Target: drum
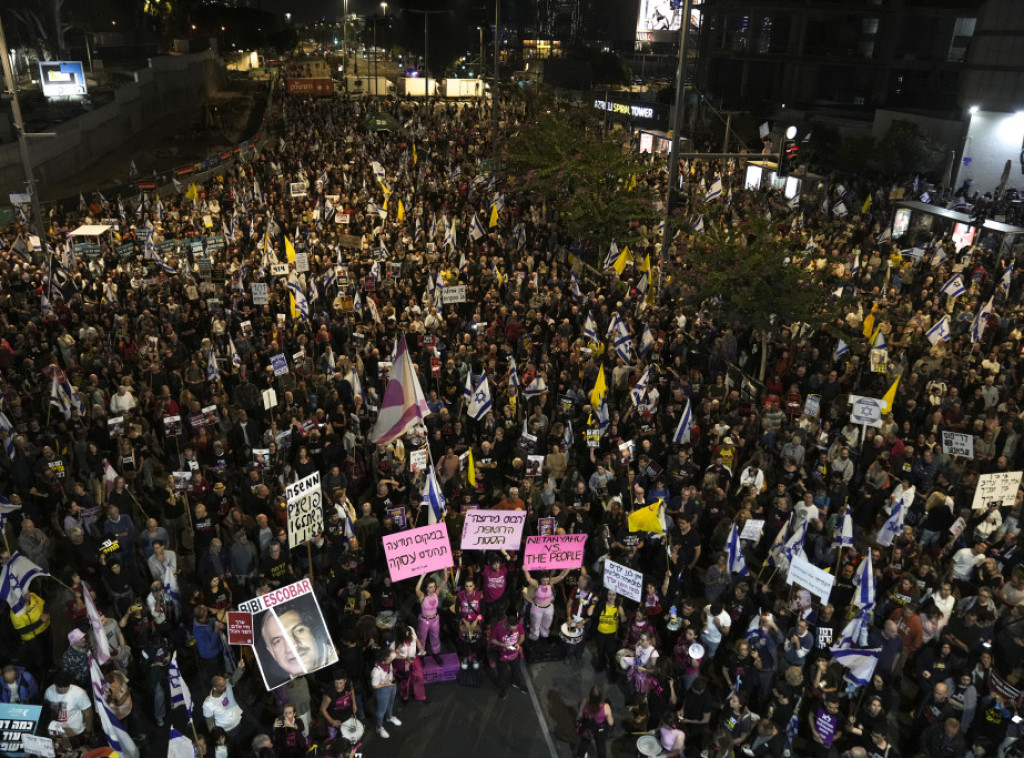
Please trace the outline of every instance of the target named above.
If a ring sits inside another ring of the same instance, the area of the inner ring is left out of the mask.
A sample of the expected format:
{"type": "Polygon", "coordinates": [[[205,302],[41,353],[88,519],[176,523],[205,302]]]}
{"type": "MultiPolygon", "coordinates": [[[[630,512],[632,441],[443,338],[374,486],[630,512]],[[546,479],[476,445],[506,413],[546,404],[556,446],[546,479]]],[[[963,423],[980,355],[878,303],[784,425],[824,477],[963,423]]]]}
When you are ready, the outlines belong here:
{"type": "Polygon", "coordinates": [[[639,737],[637,741],[637,750],[642,755],[652,758],[662,753],[662,748],[656,736],[651,734],[647,734],[639,737]]]}
{"type": "Polygon", "coordinates": [[[627,670],[634,664],[634,649],[624,648],[618,651],[616,655],[617,662],[622,670],[627,670]]]}
{"type": "Polygon", "coordinates": [[[574,629],[570,627],[568,623],[563,623],[560,628],[560,635],[561,637],[567,645],[574,646],[580,644],[584,641],[584,634],[583,629],[578,627],[574,629]]]}
{"type": "Polygon", "coordinates": [[[363,735],[365,730],[364,725],[357,719],[353,717],[342,723],[340,729],[341,735],[356,745],[363,735]]]}
{"type": "Polygon", "coordinates": [[[386,630],[393,629],[397,622],[397,614],[393,611],[382,611],[376,618],[376,625],[379,629],[386,630]]]}

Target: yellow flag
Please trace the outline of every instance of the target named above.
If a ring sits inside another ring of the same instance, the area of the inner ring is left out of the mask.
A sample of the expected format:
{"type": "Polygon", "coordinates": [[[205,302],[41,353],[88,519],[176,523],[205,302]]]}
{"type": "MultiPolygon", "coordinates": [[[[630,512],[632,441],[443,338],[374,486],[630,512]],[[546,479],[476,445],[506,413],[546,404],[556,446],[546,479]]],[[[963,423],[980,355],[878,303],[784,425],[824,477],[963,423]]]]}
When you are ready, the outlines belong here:
{"type": "Polygon", "coordinates": [[[416,165],[418,161],[416,146],[415,143],[412,147],[412,157],[414,165],[416,165]]]}
{"type": "Polygon", "coordinates": [[[386,184],[383,179],[380,179],[379,182],[382,189],[386,197],[390,196],[391,192],[386,184]]]}
{"type": "Polygon", "coordinates": [[[659,500],[647,506],[639,508],[628,516],[628,526],[630,532],[663,533],[664,529],[658,516],[660,506],[663,501],[659,500]]]}
{"type": "Polygon", "coordinates": [[[474,487],[476,486],[476,476],[475,465],[471,447],[469,451],[467,467],[467,480],[470,485],[474,487]]]}
{"type": "Polygon", "coordinates": [[[405,212],[404,205],[401,199],[399,199],[397,214],[397,218],[399,222],[404,221],[405,216],[405,212]]]}
{"type": "Polygon", "coordinates": [[[198,202],[198,191],[195,183],[193,182],[190,187],[186,193],[185,197],[189,200],[193,202],[198,202]]]}
{"type": "MultiPolygon", "coordinates": [[[[285,248],[286,258],[289,263],[294,264],[296,255],[294,246],[290,239],[286,235],[285,240],[285,248]]],[[[294,313],[294,301],[293,303],[293,315],[294,313]]]]}
{"type": "Polygon", "coordinates": [[[896,394],[897,388],[899,383],[900,377],[898,374],[897,376],[882,398],[883,408],[883,413],[887,414],[891,413],[896,394]]]}
{"type": "Polygon", "coordinates": [[[638,271],[643,272],[649,272],[651,267],[650,257],[649,253],[645,255],[643,260],[638,267],[638,271]]]}
{"type": "Polygon", "coordinates": [[[862,206],[861,211],[862,214],[866,213],[870,209],[872,202],[870,194],[865,200],[862,206]]]}
{"type": "Polygon", "coordinates": [[[290,310],[290,314],[293,319],[298,319],[300,315],[296,307],[294,295],[293,293],[289,293],[290,310]]]}
{"type": "Polygon", "coordinates": [[[383,210],[387,211],[388,209],[388,198],[387,193],[385,199],[385,200],[382,206],[381,206],[383,210]]]}
{"type": "Polygon", "coordinates": [[[621,276],[627,264],[633,261],[634,259],[628,248],[624,246],[617,259],[613,264],[613,269],[621,276]]]}
{"type": "Polygon", "coordinates": [[[489,228],[493,228],[498,226],[499,220],[499,216],[497,207],[496,203],[492,205],[489,223],[489,228]]]}
{"type": "Polygon", "coordinates": [[[599,408],[602,400],[607,392],[607,386],[605,377],[603,364],[599,369],[599,373],[593,389],[590,394],[590,400],[591,406],[595,409],[599,408]]]}
{"type": "Polygon", "coordinates": [[[873,337],[875,318],[873,311],[867,315],[864,320],[862,333],[864,337],[869,338],[873,337]]]}

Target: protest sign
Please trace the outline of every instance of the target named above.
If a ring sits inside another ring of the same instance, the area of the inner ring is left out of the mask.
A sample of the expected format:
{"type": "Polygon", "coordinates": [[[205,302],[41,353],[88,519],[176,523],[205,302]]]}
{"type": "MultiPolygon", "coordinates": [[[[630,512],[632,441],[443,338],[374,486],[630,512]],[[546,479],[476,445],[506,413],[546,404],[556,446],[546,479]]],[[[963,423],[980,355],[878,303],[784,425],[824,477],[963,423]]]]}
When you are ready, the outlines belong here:
{"type": "Polygon", "coordinates": [[[24,756],[23,743],[23,736],[34,734],[42,713],[42,706],[6,703],[0,703],[0,752],[5,756],[24,756]]]}
{"type": "Polygon", "coordinates": [[[1012,505],[1015,501],[1023,471],[1001,472],[982,474],[979,478],[976,487],[972,504],[972,509],[976,510],[985,509],[992,503],[997,503],[1000,507],[1012,505]]]}
{"type": "Polygon", "coordinates": [[[41,756],[41,758],[55,758],[56,754],[53,741],[49,736],[40,736],[26,733],[22,735],[22,746],[26,754],[41,756]]]}
{"type": "Polygon", "coordinates": [[[757,542],[760,539],[765,520],[748,519],[745,523],[742,531],[739,538],[757,542]]]}
{"type": "Polygon", "coordinates": [[[442,303],[445,304],[466,302],[466,285],[455,285],[457,286],[444,287],[442,291],[442,303]]]}
{"type": "Polygon", "coordinates": [[[641,602],[643,588],[643,574],[640,572],[609,560],[605,560],[603,580],[606,588],[635,601],[641,602]]]}
{"type": "Polygon", "coordinates": [[[251,285],[252,296],[254,305],[260,305],[260,306],[269,304],[268,287],[266,283],[256,282],[251,285]]]}
{"type": "Polygon", "coordinates": [[[463,527],[461,546],[461,550],[499,550],[514,551],[519,549],[526,517],[525,511],[482,511],[478,509],[467,513],[463,527]]]}
{"type": "Polygon", "coordinates": [[[973,459],[974,455],[974,438],[971,434],[946,431],[942,431],[942,449],[944,453],[969,459],[973,459]]]}
{"type": "Polygon", "coordinates": [[[454,566],[446,526],[443,522],[401,532],[383,537],[383,543],[389,572],[393,582],[397,582],[407,578],[414,577],[436,570],[448,568],[454,566]]]}
{"type": "Polygon", "coordinates": [[[386,515],[392,518],[393,521],[396,526],[401,529],[405,529],[407,525],[406,512],[405,507],[398,507],[394,508],[390,508],[386,509],[386,515]]]}
{"type": "Polygon", "coordinates": [[[304,252],[297,252],[295,256],[295,263],[296,271],[300,273],[308,272],[310,270],[308,254],[304,252]]]}
{"type": "Polygon", "coordinates": [[[950,533],[954,539],[958,537],[963,532],[967,525],[965,519],[962,517],[958,517],[949,528],[950,533]]]}
{"type": "Polygon", "coordinates": [[[314,592],[312,582],[307,578],[242,603],[238,606],[238,610],[252,615],[253,648],[266,689],[273,690],[294,678],[308,674],[337,663],[338,657],[314,592]]]}
{"type": "Polygon", "coordinates": [[[288,529],[289,549],[303,544],[324,530],[324,521],[320,473],[315,471],[293,484],[288,485],[285,490],[288,515],[288,529]]]}
{"type": "Polygon", "coordinates": [[[827,603],[833,586],[834,576],[828,572],[818,568],[801,555],[794,554],[790,563],[786,581],[788,585],[798,584],[816,596],[820,598],[822,604],[827,603]]]}
{"type": "Polygon", "coordinates": [[[254,645],[253,617],[251,613],[235,611],[229,611],[227,614],[227,627],[228,641],[230,645],[254,645]]]}
{"type": "Polygon", "coordinates": [[[427,470],[428,456],[426,448],[418,450],[413,450],[409,453],[410,473],[416,473],[427,470]]]}
{"type": "Polygon", "coordinates": [[[523,566],[526,570],[553,570],[578,568],[582,565],[587,534],[566,534],[564,535],[534,536],[526,537],[526,544],[524,553],[523,566]]]}
{"type": "Polygon", "coordinates": [[[306,196],[307,192],[306,186],[304,182],[290,182],[289,185],[290,196],[294,198],[306,196]]]}
{"type": "Polygon", "coordinates": [[[288,373],[289,370],[286,356],[282,353],[271,356],[271,363],[275,377],[288,373]]]}
{"type": "Polygon", "coordinates": [[[557,521],[554,517],[538,518],[538,532],[541,536],[554,535],[557,529],[557,521]]]}
{"type": "Polygon", "coordinates": [[[882,426],[882,418],[883,400],[855,395],[849,395],[851,421],[856,424],[878,428],[882,426]]]}

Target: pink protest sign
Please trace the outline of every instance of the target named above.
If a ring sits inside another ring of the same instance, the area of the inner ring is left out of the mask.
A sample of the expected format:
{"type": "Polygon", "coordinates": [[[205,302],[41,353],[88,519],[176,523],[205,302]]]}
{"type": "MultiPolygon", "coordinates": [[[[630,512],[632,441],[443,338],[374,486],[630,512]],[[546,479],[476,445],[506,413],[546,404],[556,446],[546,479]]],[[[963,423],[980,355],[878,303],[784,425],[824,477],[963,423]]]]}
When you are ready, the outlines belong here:
{"type": "Polygon", "coordinates": [[[422,575],[429,572],[454,566],[446,526],[443,522],[436,524],[403,531],[383,538],[383,543],[390,575],[393,582],[422,575]]]}
{"type": "Polygon", "coordinates": [[[519,551],[524,523],[527,515],[525,511],[488,511],[475,509],[466,513],[462,535],[461,550],[496,550],[519,551]]]}
{"type": "Polygon", "coordinates": [[[523,561],[523,565],[526,570],[538,570],[579,568],[583,562],[586,535],[576,534],[527,537],[523,561]]]}

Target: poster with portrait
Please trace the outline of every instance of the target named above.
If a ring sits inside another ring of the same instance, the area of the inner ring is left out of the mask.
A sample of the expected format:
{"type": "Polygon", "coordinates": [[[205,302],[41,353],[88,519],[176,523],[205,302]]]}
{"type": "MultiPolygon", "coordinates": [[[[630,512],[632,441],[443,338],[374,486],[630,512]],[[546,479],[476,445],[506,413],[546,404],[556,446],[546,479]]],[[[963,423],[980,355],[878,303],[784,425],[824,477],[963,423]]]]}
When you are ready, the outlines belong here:
{"type": "Polygon", "coordinates": [[[339,659],[309,579],[304,579],[240,604],[237,610],[253,614],[253,649],[266,689],[273,690],[293,679],[335,664],[339,659]]]}

